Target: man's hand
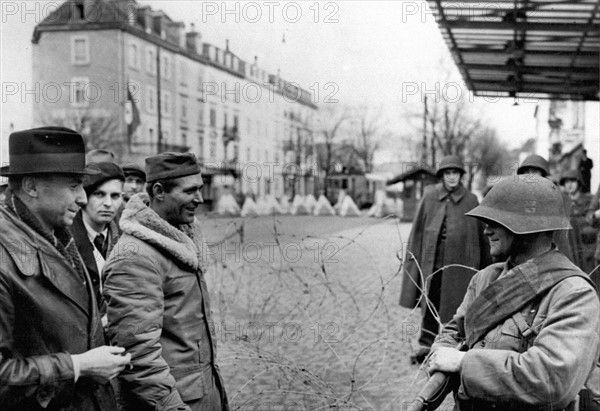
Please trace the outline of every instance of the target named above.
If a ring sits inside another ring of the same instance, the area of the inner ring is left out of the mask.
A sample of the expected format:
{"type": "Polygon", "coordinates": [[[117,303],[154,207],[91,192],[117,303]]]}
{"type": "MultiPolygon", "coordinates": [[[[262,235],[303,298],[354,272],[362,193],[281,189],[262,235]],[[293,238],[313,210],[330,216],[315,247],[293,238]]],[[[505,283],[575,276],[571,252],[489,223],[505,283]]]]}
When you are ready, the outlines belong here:
{"type": "Polygon", "coordinates": [[[131,358],[131,354],[122,355],[126,350],[121,347],[102,346],[88,351],[82,354],[74,355],[80,363],[80,375],[83,377],[90,377],[101,382],[105,382],[117,376],[130,362],[131,358]]]}
{"type": "Polygon", "coordinates": [[[457,372],[460,370],[461,363],[465,353],[454,348],[446,347],[439,347],[431,355],[428,362],[427,371],[431,374],[436,371],[440,371],[448,373],[457,372]]]}

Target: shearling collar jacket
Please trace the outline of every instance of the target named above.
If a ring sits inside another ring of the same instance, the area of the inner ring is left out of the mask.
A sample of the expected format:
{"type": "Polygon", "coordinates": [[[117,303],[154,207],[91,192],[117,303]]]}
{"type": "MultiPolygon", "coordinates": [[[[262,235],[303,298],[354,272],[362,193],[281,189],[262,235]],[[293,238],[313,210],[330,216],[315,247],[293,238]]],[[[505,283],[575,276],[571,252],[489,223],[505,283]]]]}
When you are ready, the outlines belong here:
{"type": "Polygon", "coordinates": [[[112,344],[122,346],[132,355],[132,369],[123,371],[119,376],[121,384],[121,406],[125,410],[185,409],[187,403],[200,401],[205,409],[219,409],[218,401],[214,401],[216,390],[222,409],[227,409],[227,400],[216,361],[216,343],[207,287],[204,277],[202,254],[203,241],[198,222],[177,228],[169,224],[148,206],[148,194],[141,193],[132,197],[123,212],[120,223],[123,233],[107,260],[104,269],[105,280],[104,295],[107,303],[108,333],[112,344]]]}

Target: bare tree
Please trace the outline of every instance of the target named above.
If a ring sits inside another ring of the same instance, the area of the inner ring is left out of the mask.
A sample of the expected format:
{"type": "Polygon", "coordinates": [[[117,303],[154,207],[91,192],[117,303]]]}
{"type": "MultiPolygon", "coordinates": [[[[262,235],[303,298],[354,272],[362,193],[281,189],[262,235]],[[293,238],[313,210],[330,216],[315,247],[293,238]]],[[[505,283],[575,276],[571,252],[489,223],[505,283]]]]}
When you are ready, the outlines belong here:
{"type": "Polygon", "coordinates": [[[47,125],[60,126],[72,129],[80,133],[84,138],[86,145],[86,151],[93,149],[105,149],[113,152],[118,159],[122,158],[126,151],[127,142],[123,140],[126,136],[121,136],[116,119],[108,114],[103,113],[99,113],[89,108],[77,109],[67,111],[65,115],[59,116],[54,116],[47,114],[42,116],[42,122],[47,125]]]}
{"type": "Polygon", "coordinates": [[[319,127],[317,131],[317,142],[321,148],[317,153],[317,160],[324,173],[324,194],[327,195],[327,186],[326,181],[333,170],[338,156],[340,137],[348,131],[343,129],[349,119],[349,113],[347,108],[332,105],[328,105],[320,109],[319,127]]]}
{"type": "Polygon", "coordinates": [[[348,143],[352,145],[355,154],[362,164],[363,170],[366,173],[372,172],[375,152],[380,148],[383,137],[390,134],[383,129],[381,122],[381,109],[374,110],[366,106],[362,106],[355,109],[353,115],[353,125],[354,136],[348,143]]]}
{"type": "Polygon", "coordinates": [[[510,156],[508,149],[500,142],[495,129],[489,127],[485,127],[469,140],[466,158],[469,171],[468,188],[471,190],[474,176],[479,171],[484,179],[494,175],[502,175],[502,165],[510,156]]]}

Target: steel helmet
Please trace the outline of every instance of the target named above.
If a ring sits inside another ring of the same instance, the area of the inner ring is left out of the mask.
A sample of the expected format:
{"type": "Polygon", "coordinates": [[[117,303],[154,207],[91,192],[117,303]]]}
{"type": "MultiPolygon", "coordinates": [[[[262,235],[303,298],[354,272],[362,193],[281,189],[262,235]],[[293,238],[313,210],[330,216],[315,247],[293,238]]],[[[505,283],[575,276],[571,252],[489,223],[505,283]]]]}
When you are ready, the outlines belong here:
{"type": "Polygon", "coordinates": [[[579,186],[583,185],[583,181],[581,175],[578,170],[568,170],[561,175],[560,180],[560,185],[564,184],[565,180],[575,180],[579,182],[579,186]]]}
{"type": "Polygon", "coordinates": [[[542,157],[535,154],[533,154],[526,157],[518,168],[517,170],[517,174],[524,174],[524,170],[527,168],[534,168],[538,169],[542,171],[542,176],[545,177],[549,175],[549,168],[548,161],[542,157]]]}
{"type": "Polygon", "coordinates": [[[571,228],[561,193],[557,186],[549,180],[541,177],[534,179],[528,176],[515,176],[502,178],[489,192],[483,199],[480,205],[465,214],[480,219],[493,221],[502,225],[515,234],[519,235],[558,230],[565,230],[571,228]]]}
{"type": "Polygon", "coordinates": [[[465,174],[464,164],[461,159],[457,156],[453,155],[449,155],[442,158],[438,169],[436,174],[438,178],[441,178],[444,170],[451,169],[455,169],[460,170],[461,174],[465,174]]]}

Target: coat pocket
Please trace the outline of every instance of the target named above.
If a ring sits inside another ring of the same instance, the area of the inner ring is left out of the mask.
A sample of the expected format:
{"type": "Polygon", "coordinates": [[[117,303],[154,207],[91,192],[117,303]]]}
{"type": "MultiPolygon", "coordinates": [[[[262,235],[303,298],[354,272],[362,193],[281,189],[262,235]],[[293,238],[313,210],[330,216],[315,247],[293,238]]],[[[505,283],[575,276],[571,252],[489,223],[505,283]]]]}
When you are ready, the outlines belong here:
{"type": "Polygon", "coordinates": [[[171,367],[171,373],[176,381],[176,387],[183,401],[190,401],[202,398],[206,393],[206,386],[204,382],[204,374],[200,365],[195,364],[190,366],[171,367]]]}

